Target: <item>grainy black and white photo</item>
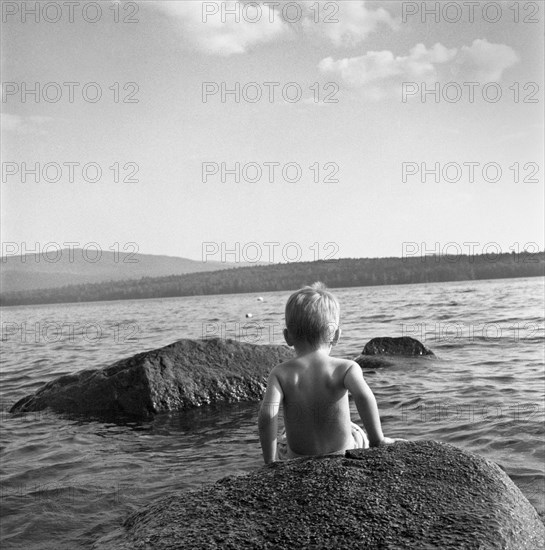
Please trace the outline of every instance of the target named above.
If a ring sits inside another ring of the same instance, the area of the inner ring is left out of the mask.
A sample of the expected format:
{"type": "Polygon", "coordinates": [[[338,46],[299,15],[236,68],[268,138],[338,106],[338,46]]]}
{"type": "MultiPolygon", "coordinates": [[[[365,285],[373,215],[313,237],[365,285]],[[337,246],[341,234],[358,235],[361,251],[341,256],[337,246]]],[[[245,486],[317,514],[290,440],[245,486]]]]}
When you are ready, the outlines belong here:
{"type": "Polygon", "coordinates": [[[329,549],[536,550],[545,546],[545,381],[544,2],[520,0],[476,1],[328,0],[1,0],[0,473],[0,545],[4,550],[329,549]]]}

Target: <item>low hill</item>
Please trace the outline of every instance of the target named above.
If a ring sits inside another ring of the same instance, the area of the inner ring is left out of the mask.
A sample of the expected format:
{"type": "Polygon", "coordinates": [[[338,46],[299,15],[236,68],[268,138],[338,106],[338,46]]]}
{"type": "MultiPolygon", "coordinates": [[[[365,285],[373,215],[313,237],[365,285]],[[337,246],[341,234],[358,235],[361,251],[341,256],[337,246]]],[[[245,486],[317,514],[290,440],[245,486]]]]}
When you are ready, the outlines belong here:
{"type": "Polygon", "coordinates": [[[0,298],[0,306],[17,305],[168,297],[249,292],[260,292],[295,289],[317,280],[322,281],[331,288],[344,287],[418,283],[539,276],[545,275],[545,252],[527,254],[501,254],[492,258],[488,255],[466,256],[428,256],[421,258],[399,258],[345,259],[256,266],[154,278],[146,277],[136,280],[113,281],[108,283],[74,285],[61,288],[5,293],[0,298]]]}
{"type": "Polygon", "coordinates": [[[117,281],[147,277],[157,277],[209,271],[216,271],[240,266],[241,264],[208,261],[204,262],[178,257],[98,250],[70,249],[59,249],[46,253],[5,256],[0,259],[0,285],[2,294],[6,293],[36,289],[49,289],[63,286],[117,281]]]}

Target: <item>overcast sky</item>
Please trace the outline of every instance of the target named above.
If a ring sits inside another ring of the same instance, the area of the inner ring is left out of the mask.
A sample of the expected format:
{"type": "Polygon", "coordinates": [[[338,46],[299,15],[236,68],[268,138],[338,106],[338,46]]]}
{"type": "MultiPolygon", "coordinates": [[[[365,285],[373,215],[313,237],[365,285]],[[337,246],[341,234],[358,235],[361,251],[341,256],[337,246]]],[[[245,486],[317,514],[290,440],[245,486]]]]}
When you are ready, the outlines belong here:
{"type": "Polygon", "coordinates": [[[497,243],[504,252],[535,242],[543,250],[543,4],[538,2],[494,2],[483,14],[482,1],[471,14],[466,3],[452,3],[449,13],[422,14],[422,2],[292,2],[243,8],[237,2],[101,2],[102,15],[93,4],[78,2],[72,15],[59,1],[36,21],[20,2],[2,2],[2,242],[26,243],[98,242],[106,250],[115,243],[135,243],[141,253],[176,255],[201,260],[203,243],[281,243],[274,257],[261,260],[284,261],[280,250],[286,243],[298,242],[303,258],[402,256],[404,243],[480,243],[472,246],[479,253],[488,243],[497,243]],[[22,181],[22,162],[31,168],[56,162],[62,169],[58,183],[55,165],[22,181]],[[232,173],[221,174],[221,162],[230,171],[240,162],[242,179],[237,183],[232,173]],[[439,182],[433,174],[420,174],[423,162],[429,170],[440,162],[439,182]],[[240,100],[220,90],[240,84],[240,100]],[[232,14],[222,14],[224,7],[240,11],[238,23],[232,14]],[[93,184],[94,167],[101,166],[102,178],[93,184]],[[74,182],[65,163],[74,163],[74,182]],[[39,98],[27,89],[40,85],[39,98]],[[85,179],[80,167],[91,162],[85,179]]]}

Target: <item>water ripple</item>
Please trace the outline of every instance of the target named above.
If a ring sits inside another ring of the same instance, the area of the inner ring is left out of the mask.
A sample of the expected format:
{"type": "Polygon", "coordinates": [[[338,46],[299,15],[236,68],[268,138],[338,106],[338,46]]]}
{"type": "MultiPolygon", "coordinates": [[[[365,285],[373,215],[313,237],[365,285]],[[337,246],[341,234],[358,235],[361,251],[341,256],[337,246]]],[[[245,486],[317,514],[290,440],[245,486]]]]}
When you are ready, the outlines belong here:
{"type": "MultiPolygon", "coordinates": [[[[264,293],[265,302],[256,302],[257,294],[7,308],[2,309],[4,321],[27,327],[27,332],[3,335],[0,380],[2,423],[0,438],[3,509],[2,532],[5,547],[24,550],[88,548],[96,538],[116,529],[121,518],[150,500],[181,489],[197,489],[228,474],[237,475],[257,469],[262,463],[256,424],[258,404],[243,404],[197,409],[181,414],[158,415],[153,421],[118,424],[59,416],[46,411],[13,416],[5,411],[15,402],[54,377],[87,368],[98,368],[134,353],[164,346],[182,337],[199,338],[206,334],[243,340],[258,337],[257,343],[282,344],[283,311],[288,292],[264,293]],[[33,332],[28,332],[37,322],[42,329],[57,326],[69,327],[62,333],[47,332],[35,341],[33,332]],[[251,326],[245,316],[249,310],[254,314],[251,326]]],[[[335,353],[353,359],[371,337],[409,335],[420,339],[441,358],[434,360],[408,360],[388,368],[365,370],[364,375],[377,397],[385,434],[417,440],[434,439],[451,443],[500,463],[538,510],[545,513],[545,448],[537,443],[544,437],[545,403],[543,372],[543,303],[534,297],[542,295],[543,278],[345,289],[335,290],[342,306],[343,335],[335,353]]],[[[359,419],[355,407],[351,404],[352,418],[359,419]]]]}

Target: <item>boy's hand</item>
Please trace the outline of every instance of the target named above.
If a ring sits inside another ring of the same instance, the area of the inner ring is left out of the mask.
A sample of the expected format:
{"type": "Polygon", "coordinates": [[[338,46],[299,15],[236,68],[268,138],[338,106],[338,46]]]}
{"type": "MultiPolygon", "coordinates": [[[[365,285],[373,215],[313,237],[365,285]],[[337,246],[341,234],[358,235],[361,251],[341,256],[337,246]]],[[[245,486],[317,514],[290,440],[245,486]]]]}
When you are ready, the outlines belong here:
{"type": "Polygon", "coordinates": [[[379,446],[388,445],[393,444],[397,442],[406,442],[409,440],[400,438],[394,438],[384,437],[380,443],[379,442],[379,446]]]}

